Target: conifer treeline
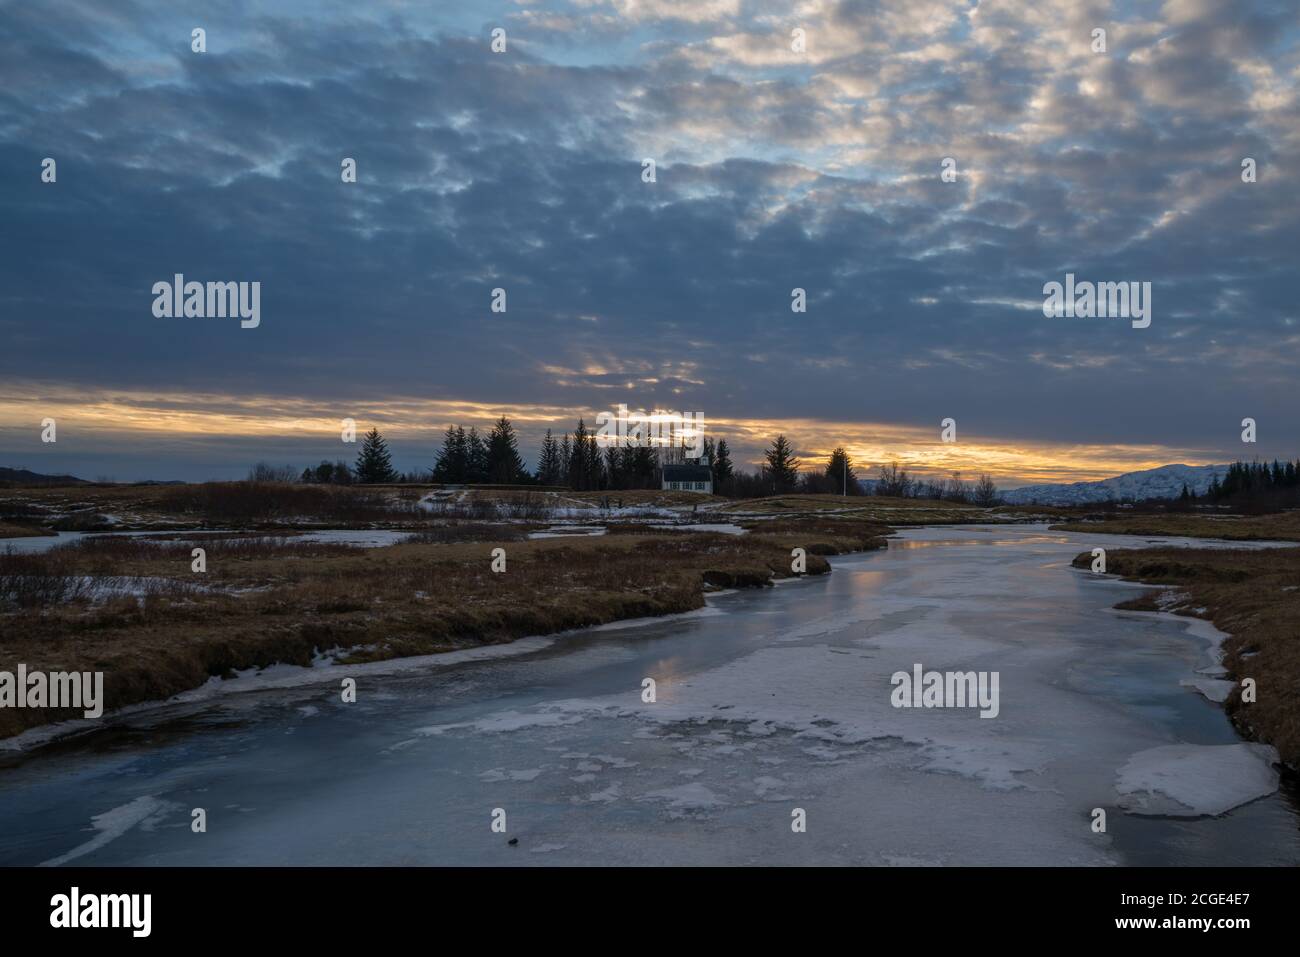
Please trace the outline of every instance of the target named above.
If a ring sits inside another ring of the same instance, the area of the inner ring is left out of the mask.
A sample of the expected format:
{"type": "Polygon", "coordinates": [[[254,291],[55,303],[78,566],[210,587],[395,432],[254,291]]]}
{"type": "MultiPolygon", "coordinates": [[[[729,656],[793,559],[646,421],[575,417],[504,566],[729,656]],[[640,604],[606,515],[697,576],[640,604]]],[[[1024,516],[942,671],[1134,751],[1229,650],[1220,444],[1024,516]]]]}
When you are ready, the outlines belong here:
{"type": "MultiPolygon", "coordinates": [[[[661,466],[658,448],[648,446],[602,447],[581,418],[573,432],[558,439],[549,428],[542,443],[536,470],[530,473],[518,450],[517,436],[511,421],[503,415],[484,438],[475,427],[448,426],[434,466],[425,475],[396,473],[386,442],[377,428],[365,435],[355,466],[323,460],[318,467],[305,469],[298,480],[305,483],[417,483],[430,480],[442,484],[537,485],[567,487],[577,490],[620,490],[660,488],[661,466]]],[[[799,491],[862,494],[853,464],[845,448],[836,447],[823,470],[800,472],[801,463],[785,435],[778,435],[765,453],[765,460],[759,472],[747,472],[734,467],[726,440],[705,438],[699,463],[711,469],[714,493],[736,497],[755,497],[799,491]]],[[[250,475],[251,480],[292,480],[293,472],[259,464],[250,475]]]]}
{"type": "Polygon", "coordinates": [[[432,473],[432,481],[451,484],[529,484],[532,480],[518,451],[517,437],[511,422],[503,415],[492,427],[485,440],[474,427],[467,432],[460,426],[448,427],[432,473]]]}
{"type": "Polygon", "coordinates": [[[1215,504],[1240,505],[1257,505],[1271,507],[1294,506],[1300,504],[1300,460],[1284,462],[1275,460],[1271,463],[1257,461],[1252,463],[1238,461],[1230,465],[1222,480],[1214,479],[1202,496],[1193,495],[1185,486],[1181,499],[1185,502],[1203,501],[1215,504]]]}
{"type": "MultiPolygon", "coordinates": [[[[532,484],[567,487],[577,490],[610,490],[659,488],[660,462],[656,447],[600,447],[595,430],[589,429],[581,418],[573,432],[558,439],[549,428],[541,446],[536,470],[530,474],[518,454],[515,433],[508,419],[502,416],[485,441],[473,427],[468,432],[461,426],[448,427],[432,473],[432,481],[451,484],[532,484]]],[[[703,461],[711,463],[716,491],[732,479],[733,468],[726,442],[705,439],[703,461]]]]}

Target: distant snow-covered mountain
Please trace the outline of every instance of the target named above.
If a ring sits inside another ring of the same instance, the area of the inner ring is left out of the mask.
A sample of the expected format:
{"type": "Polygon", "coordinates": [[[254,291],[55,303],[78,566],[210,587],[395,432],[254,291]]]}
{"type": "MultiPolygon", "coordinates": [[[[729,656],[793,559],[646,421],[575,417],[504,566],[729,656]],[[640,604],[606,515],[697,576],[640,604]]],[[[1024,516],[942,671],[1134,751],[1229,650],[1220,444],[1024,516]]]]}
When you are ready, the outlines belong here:
{"type": "Polygon", "coordinates": [[[1221,480],[1228,467],[1223,465],[1189,466],[1184,464],[1172,464],[1153,469],[1127,473],[1101,481],[1026,486],[1001,493],[1007,504],[1026,504],[1069,505],[1098,503],[1108,501],[1139,501],[1147,499],[1176,497],[1181,493],[1184,483],[1195,494],[1203,493],[1216,477],[1221,480]]]}

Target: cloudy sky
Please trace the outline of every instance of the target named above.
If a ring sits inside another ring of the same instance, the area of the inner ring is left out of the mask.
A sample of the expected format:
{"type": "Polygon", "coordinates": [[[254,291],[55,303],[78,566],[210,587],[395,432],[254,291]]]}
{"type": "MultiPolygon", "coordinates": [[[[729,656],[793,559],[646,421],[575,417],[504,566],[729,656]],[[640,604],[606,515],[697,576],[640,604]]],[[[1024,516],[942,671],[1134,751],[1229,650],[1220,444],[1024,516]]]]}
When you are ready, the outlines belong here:
{"type": "Polygon", "coordinates": [[[125,479],[239,477],[258,459],[302,465],[355,454],[338,439],[342,417],[385,431],[401,469],[428,466],[447,423],[485,426],[502,412],[517,421],[530,462],[540,433],[618,405],[696,411],[749,462],[778,430],[810,461],[842,442],[868,467],[892,457],[919,469],[991,471],[1001,484],[1088,479],[1159,464],[1300,455],[1295,382],[1300,356],[1299,260],[1300,26],[1295,0],[1115,3],[1057,0],[494,0],[455,2],[48,0],[0,6],[0,465],[125,479]],[[1043,316],[1043,286],[1070,271],[1081,280],[1152,283],[1152,323],[1043,316]],[[152,285],[179,272],[188,280],[261,282],[261,321],[154,317],[152,285]],[[1259,444],[1241,443],[1242,418],[1257,419],[1259,444]],[[957,420],[958,443],[939,442],[942,418],[957,420]],[[44,417],[58,422],[57,443],[40,442],[44,417]],[[807,312],[791,312],[793,288],[807,289],[807,312]],[[43,158],[57,160],[57,181],[41,182],[43,158]],[[341,180],[344,157],[357,160],[357,183],[341,180]],[[507,290],[507,312],[489,309],[496,287],[507,290]],[[206,53],[191,51],[193,28],[206,30],[206,53]],[[1245,157],[1256,160],[1257,182],[1242,182],[1245,157]],[[943,158],[956,160],[956,182],[941,179],[943,158]],[[656,183],[642,181],[644,159],[656,160],[656,183]],[[505,30],[506,52],[492,52],[493,29],[505,30]]]}

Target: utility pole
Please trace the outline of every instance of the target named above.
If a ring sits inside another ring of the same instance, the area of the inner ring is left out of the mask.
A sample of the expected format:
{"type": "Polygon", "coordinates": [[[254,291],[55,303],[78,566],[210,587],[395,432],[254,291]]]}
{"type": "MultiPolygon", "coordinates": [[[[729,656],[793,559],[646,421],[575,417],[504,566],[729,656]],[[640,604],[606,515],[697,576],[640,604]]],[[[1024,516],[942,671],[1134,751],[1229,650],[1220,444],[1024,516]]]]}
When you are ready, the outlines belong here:
{"type": "Polygon", "coordinates": [[[843,459],[843,467],[844,471],[843,484],[843,497],[847,497],[847,452],[846,450],[843,459]]]}

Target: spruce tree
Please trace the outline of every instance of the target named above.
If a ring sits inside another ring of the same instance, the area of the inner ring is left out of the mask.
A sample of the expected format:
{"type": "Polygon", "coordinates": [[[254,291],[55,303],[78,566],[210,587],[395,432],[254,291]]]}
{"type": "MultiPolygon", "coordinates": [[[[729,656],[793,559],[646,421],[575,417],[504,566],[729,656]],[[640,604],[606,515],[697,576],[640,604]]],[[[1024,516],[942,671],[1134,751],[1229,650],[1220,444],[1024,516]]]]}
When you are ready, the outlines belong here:
{"type": "Polygon", "coordinates": [[[491,429],[487,443],[487,465],[488,481],[493,484],[515,484],[527,480],[527,471],[517,449],[517,439],[512,425],[506,416],[502,416],[491,429]]]}
{"type": "Polygon", "coordinates": [[[792,490],[797,486],[800,461],[794,454],[792,448],[784,435],[778,435],[770,447],[765,453],[766,464],[764,469],[766,478],[772,485],[774,494],[783,494],[792,490]]]}
{"type": "Polygon", "coordinates": [[[488,457],[486,444],[480,436],[475,427],[471,427],[467,437],[467,465],[465,481],[469,483],[486,483],[488,479],[488,457]]]}
{"type": "Polygon", "coordinates": [[[397,478],[392,466],[390,454],[385,441],[377,428],[373,428],[365,437],[354,469],[357,482],[370,484],[392,482],[397,478]]]}
{"type": "Polygon", "coordinates": [[[463,428],[449,426],[444,435],[444,442],[439,452],[433,471],[433,481],[445,484],[463,484],[468,469],[467,452],[467,441],[463,428]]]}
{"type": "Polygon", "coordinates": [[[584,420],[580,418],[579,422],[574,432],[569,462],[569,486],[576,490],[585,490],[590,488],[590,466],[589,462],[590,446],[588,442],[589,434],[585,426],[584,420]]]}
{"type": "Polygon", "coordinates": [[[588,488],[594,490],[602,488],[604,484],[602,457],[597,439],[596,432],[588,434],[586,460],[588,477],[587,482],[588,488]]]}
{"type": "Polygon", "coordinates": [[[632,458],[631,471],[633,478],[633,483],[631,487],[640,489],[653,488],[657,486],[659,469],[658,452],[656,447],[641,445],[632,449],[632,458]]]}
{"type": "Polygon", "coordinates": [[[572,488],[571,475],[571,464],[572,454],[570,438],[567,432],[563,437],[559,451],[560,479],[558,484],[572,488]]]}
{"type": "Polygon", "coordinates": [[[617,449],[617,473],[619,477],[619,488],[626,489],[640,488],[636,480],[636,448],[630,445],[617,449]]]}
{"type": "Polygon", "coordinates": [[[843,446],[834,448],[824,474],[829,485],[835,492],[843,494],[858,494],[859,490],[851,458],[843,446]]]}
{"type": "Polygon", "coordinates": [[[604,461],[606,487],[610,489],[620,489],[624,487],[623,464],[623,458],[620,454],[620,450],[612,444],[605,448],[604,461]]]}
{"type": "Polygon", "coordinates": [[[548,429],[542,444],[536,475],[539,484],[546,485],[556,485],[561,484],[562,472],[560,460],[560,447],[552,435],[552,431],[548,429]]]}
{"type": "Polygon", "coordinates": [[[718,440],[711,462],[714,489],[716,493],[723,494],[723,489],[729,489],[734,470],[726,440],[718,440]]]}

